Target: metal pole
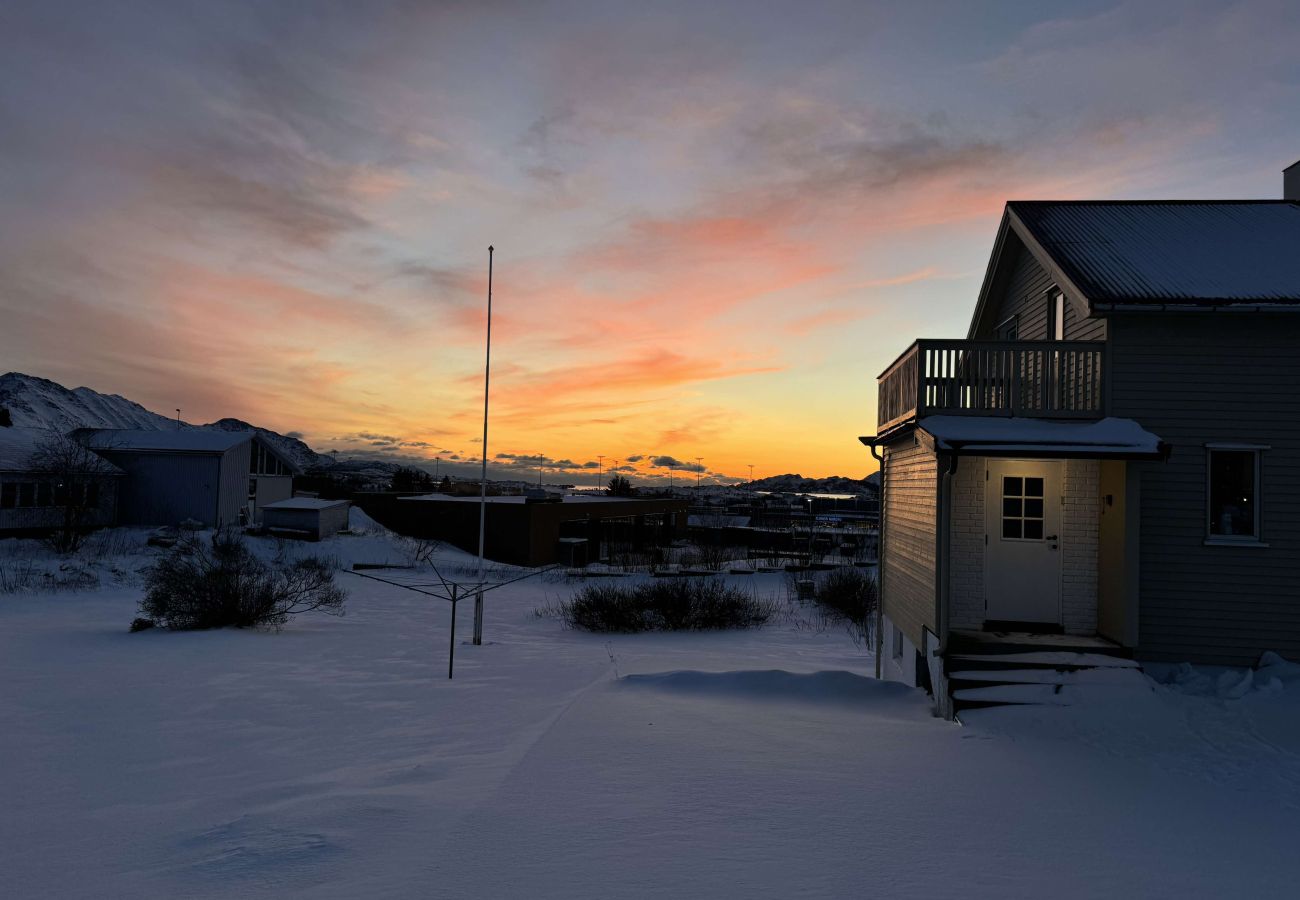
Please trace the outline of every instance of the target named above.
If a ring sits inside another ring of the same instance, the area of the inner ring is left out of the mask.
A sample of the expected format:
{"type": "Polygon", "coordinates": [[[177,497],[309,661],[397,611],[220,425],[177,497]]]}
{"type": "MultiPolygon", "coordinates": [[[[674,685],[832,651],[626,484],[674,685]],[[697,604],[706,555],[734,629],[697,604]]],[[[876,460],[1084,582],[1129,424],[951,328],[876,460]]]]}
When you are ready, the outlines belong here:
{"type": "Polygon", "coordinates": [[[702,473],[702,457],[696,457],[697,465],[697,500],[699,492],[702,473]]]}
{"type": "Polygon", "coordinates": [[[458,597],[458,585],[453,582],[451,590],[451,620],[448,677],[450,681],[453,677],[454,665],[454,652],[456,641],[456,616],[458,597]]]}
{"type": "Polygon", "coordinates": [[[598,474],[596,486],[597,491],[599,492],[603,475],[603,455],[598,455],[598,474]]]}
{"type": "Polygon", "coordinates": [[[493,263],[494,247],[489,245],[489,271],[486,340],[484,408],[481,468],[481,484],[478,567],[478,589],[476,594],[473,641],[474,645],[482,645],[484,560],[485,543],[486,495],[486,477],[488,442],[488,421],[490,374],[490,352],[493,263]]]}

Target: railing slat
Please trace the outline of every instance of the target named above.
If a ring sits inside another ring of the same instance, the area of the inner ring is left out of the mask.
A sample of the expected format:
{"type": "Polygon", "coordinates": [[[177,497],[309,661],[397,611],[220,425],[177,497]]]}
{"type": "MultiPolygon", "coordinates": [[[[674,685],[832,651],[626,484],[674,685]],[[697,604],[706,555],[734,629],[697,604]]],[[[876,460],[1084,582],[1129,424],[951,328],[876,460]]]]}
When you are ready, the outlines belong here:
{"type": "Polygon", "coordinates": [[[1060,417],[1103,417],[1104,342],[1095,342],[918,340],[880,376],[878,390],[878,423],[882,431],[915,417],[939,413],[1060,417]]]}

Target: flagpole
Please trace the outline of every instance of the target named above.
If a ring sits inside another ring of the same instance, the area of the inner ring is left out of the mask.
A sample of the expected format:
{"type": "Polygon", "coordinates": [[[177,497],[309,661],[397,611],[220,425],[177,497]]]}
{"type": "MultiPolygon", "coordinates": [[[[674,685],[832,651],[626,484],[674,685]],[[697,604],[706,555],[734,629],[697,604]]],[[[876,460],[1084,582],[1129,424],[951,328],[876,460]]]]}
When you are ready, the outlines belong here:
{"type": "Polygon", "coordinates": [[[481,451],[481,483],[478,564],[478,587],[475,602],[473,645],[482,645],[483,609],[483,594],[485,567],[486,478],[487,466],[490,369],[493,259],[494,246],[489,246],[489,260],[486,347],[483,429],[481,451]]]}

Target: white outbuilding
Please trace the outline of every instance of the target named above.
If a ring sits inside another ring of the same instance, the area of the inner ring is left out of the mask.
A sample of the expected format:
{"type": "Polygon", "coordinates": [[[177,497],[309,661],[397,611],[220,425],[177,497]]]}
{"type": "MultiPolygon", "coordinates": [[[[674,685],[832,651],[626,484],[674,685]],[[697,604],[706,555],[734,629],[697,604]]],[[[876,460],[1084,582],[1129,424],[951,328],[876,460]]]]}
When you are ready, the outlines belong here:
{"type": "Polygon", "coordinates": [[[263,526],[272,533],[318,541],[347,528],[351,503],[347,500],[329,500],[307,497],[295,497],[262,506],[263,526]]]}

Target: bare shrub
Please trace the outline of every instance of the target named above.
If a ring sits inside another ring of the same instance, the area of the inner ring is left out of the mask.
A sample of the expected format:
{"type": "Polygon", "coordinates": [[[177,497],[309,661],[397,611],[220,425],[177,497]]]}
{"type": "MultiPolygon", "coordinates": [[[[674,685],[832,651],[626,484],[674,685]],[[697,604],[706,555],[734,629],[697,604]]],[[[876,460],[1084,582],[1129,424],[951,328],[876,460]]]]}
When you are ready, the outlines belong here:
{"type": "Polygon", "coordinates": [[[582,588],[570,600],[556,604],[551,611],[571,627],[597,632],[691,631],[755,627],[766,623],[777,611],[774,602],[761,600],[724,582],[701,579],[673,579],[655,581],[628,586],[597,584],[582,588]]]}
{"type": "Polygon", "coordinates": [[[813,598],[821,607],[850,625],[850,632],[854,637],[870,643],[874,633],[875,618],[879,602],[879,595],[876,579],[870,574],[858,568],[839,568],[828,571],[815,582],[813,598]]]}
{"type": "Polygon", "coordinates": [[[266,627],[277,629],[294,615],[315,610],[342,616],[346,593],[335,584],[333,570],[326,561],[311,556],[269,564],[256,557],[235,530],[223,530],[214,534],[209,544],[193,535],[187,536],[146,571],[146,594],[140,605],[141,616],[176,631],[228,627],[266,627]]]}

